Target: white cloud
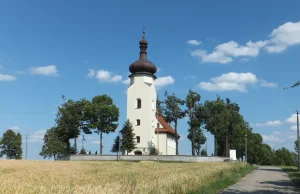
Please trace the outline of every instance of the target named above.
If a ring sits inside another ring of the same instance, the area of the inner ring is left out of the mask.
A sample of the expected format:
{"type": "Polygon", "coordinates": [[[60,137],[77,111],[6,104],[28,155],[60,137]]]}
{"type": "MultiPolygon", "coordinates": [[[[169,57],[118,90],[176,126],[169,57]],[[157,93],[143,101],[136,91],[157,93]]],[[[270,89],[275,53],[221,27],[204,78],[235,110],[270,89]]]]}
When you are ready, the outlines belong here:
{"type": "Polygon", "coordinates": [[[188,39],[187,44],[192,45],[199,45],[203,42],[196,40],[189,40],[188,39]]]}
{"type": "Polygon", "coordinates": [[[130,78],[126,78],[128,79],[122,81],[124,84],[129,85],[130,83],[130,78]]]}
{"type": "Polygon", "coordinates": [[[122,80],[122,76],[120,75],[113,75],[113,73],[105,70],[99,70],[98,72],[97,70],[96,79],[97,79],[101,82],[104,83],[102,82],[109,83],[114,83],[121,82],[122,80]]]}
{"type": "Polygon", "coordinates": [[[0,82],[3,81],[12,81],[16,80],[16,77],[11,75],[8,75],[0,74],[0,82]]]}
{"type": "Polygon", "coordinates": [[[164,77],[160,77],[155,80],[155,86],[158,87],[163,87],[169,85],[174,84],[175,80],[172,76],[168,76],[164,77]]]}
{"type": "Polygon", "coordinates": [[[294,115],[293,113],[290,117],[285,120],[285,122],[292,124],[296,124],[297,122],[297,117],[296,112],[294,115]]]}
{"type": "Polygon", "coordinates": [[[92,144],[100,144],[100,141],[92,141],[92,144]]]}
{"type": "Polygon", "coordinates": [[[241,57],[256,57],[259,53],[260,48],[264,47],[267,43],[267,41],[262,41],[254,42],[250,41],[245,44],[247,45],[239,45],[237,42],[233,41],[229,41],[231,42],[224,43],[216,46],[212,52],[213,53],[209,53],[205,50],[198,49],[191,52],[191,56],[199,58],[204,62],[211,63],[223,63],[223,64],[227,63],[232,62],[234,58],[241,57]]]}
{"type": "Polygon", "coordinates": [[[201,88],[208,91],[232,91],[234,90],[242,92],[248,91],[246,89],[246,85],[253,84],[255,84],[257,81],[256,75],[253,74],[248,72],[249,73],[241,73],[229,72],[231,73],[223,74],[219,77],[215,77],[211,78],[211,82],[200,82],[197,86],[201,88]]]}
{"type": "Polygon", "coordinates": [[[93,78],[95,75],[95,70],[91,69],[89,69],[89,73],[87,75],[88,78],[93,78]]]}
{"type": "MultiPolygon", "coordinates": [[[[275,143],[276,147],[278,147],[287,146],[282,144],[288,143],[290,146],[290,142],[296,140],[296,135],[294,135],[294,132],[281,132],[275,131],[268,135],[262,135],[263,139],[264,142],[270,144],[275,143]]],[[[289,147],[288,145],[287,147],[289,147]]]]}
{"type": "Polygon", "coordinates": [[[17,126],[13,126],[13,127],[8,128],[15,131],[16,131],[21,129],[17,126]]]}
{"type": "Polygon", "coordinates": [[[261,86],[263,87],[267,87],[272,88],[277,87],[277,84],[272,82],[269,82],[265,80],[261,80],[261,86]]]}
{"type": "Polygon", "coordinates": [[[294,131],[298,130],[297,129],[297,125],[293,126],[292,125],[290,129],[294,131]]]}
{"type": "Polygon", "coordinates": [[[266,47],[266,50],[271,53],[277,53],[282,52],[288,48],[288,47],[300,44],[300,22],[294,22],[296,23],[290,22],[288,22],[284,24],[273,30],[270,36],[269,44],[270,45],[266,47]]]}
{"type": "Polygon", "coordinates": [[[37,131],[34,133],[28,136],[28,142],[43,142],[43,140],[44,136],[47,131],[48,130],[41,130],[37,131]]]}
{"type": "Polygon", "coordinates": [[[278,126],[282,125],[282,122],[278,120],[273,120],[275,121],[269,121],[265,123],[259,123],[255,125],[257,126],[278,126]]]}
{"type": "Polygon", "coordinates": [[[263,141],[267,143],[271,142],[276,143],[282,143],[286,140],[284,138],[280,137],[278,133],[274,132],[272,134],[268,135],[262,135],[263,141]]]}
{"type": "Polygon", "coordinates": [[[247,61],[251,57],[253,58],[258,56],[260,52],[263,48],[269,53],[279,53],[284,51],[291,46],[300,45],[300,22],[288,22],[276,28],[275,28],[269,36],[269,39],[261,41],[254,42],[249,40],[245,45],[241,45],[235,41],[231,41],[217,45],[211,52],[204,50],[198,49],[191,51],[190,55],[199,59],[204,63],[221,63],[223,64],[232,62],[234,59],[242,57],[243,58],[247,57],[247,61]]]}
{"type": "Polygon", "coordinates": [[[53,76],[59,76],[58,73],[57,69],[55,65],[48,65],[50,66],[46,66],[34,67],[29,69],[30,74],[35,75],[53,76]]]}

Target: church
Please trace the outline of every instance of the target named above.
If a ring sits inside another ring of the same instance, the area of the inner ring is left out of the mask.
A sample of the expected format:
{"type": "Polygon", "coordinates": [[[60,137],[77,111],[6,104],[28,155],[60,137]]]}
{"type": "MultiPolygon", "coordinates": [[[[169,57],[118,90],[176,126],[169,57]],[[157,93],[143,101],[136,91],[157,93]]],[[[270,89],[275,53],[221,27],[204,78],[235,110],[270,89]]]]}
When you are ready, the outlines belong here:
{"type": "Polygon", "coordinates": [[[158,150],[160,155],[176,155],[176,138],[179,138],[175,131],[157,109],[156,105],[157,97],[155,82],[156,78],[155,74],[157,70],[156,66],[152,62],[148,61],[147,56],[148,41],[145,38],[145,32],[143,32],[142,40],[139,42],[140,54],[139,60],[136,61],[130,65],[129,70],[132,73],[129,76],[130,80],[130,84],[127,91],[127,118],[132,123],[135,135],[136,135],[136,149],[127,154],[130,155],[149,155],[149,145],[154,145],[158,150]]]}

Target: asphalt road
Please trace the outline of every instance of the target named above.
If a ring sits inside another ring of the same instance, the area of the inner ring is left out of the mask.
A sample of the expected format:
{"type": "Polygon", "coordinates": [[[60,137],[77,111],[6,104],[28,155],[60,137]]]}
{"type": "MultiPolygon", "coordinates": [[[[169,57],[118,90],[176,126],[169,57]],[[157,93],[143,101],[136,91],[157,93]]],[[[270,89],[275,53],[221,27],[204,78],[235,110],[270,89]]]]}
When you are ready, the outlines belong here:
{"type": "Polygon", "coordinates": [[[300,194],[300,189],[297,189],[294,184],[289,178],[287,174],[277,167],[272,167],[262,166],[257,169],[252,173],[243,178],[236,184],[231,186],[222,192],[222,194],[300,194]]]}

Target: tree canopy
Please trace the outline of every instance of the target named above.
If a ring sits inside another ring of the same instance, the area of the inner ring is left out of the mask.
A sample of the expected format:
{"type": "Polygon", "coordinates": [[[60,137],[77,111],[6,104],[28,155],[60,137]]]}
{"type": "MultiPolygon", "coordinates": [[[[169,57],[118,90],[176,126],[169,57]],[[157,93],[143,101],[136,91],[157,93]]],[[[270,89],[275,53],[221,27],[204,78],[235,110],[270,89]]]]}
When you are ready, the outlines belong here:
{"type": "Polygon", "coordinates": [[[22,137],[20,133],[18,133],[16,134],[13,130],[9,129],[4,133],[2,138],[0,142],[0,149],[1,149],[0,153],[0,157],[3,157],[3,155],[6,155],[7,158],[12,159],[22,159],[22,137]]]}
{"type": "Polygon", "coordinates": [[[128,120],[126,120],[126,121],[123,126],[123,127],[120,132],[122,136],[121,144],[121,148],[122,150],[127,152],[127,154],[132,151],[136,148],[136,140],[134,132],[133,134],[133,130],[132,123],[128,120]]]}

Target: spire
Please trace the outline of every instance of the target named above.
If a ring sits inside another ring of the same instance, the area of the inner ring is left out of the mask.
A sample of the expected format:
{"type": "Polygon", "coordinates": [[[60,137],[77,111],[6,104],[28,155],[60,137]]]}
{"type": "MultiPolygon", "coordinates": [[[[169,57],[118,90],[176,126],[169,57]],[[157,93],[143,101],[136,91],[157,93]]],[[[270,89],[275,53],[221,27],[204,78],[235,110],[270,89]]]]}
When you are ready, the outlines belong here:
{"type": "Polygon", "coordinates": [[[139,49],[140,47],[140,60],[147,60],[147,54],[148,42],[145,38],[145,27],[143,27],[143,32],[142,39],[139,43],[140,45],[139,49]]]}

